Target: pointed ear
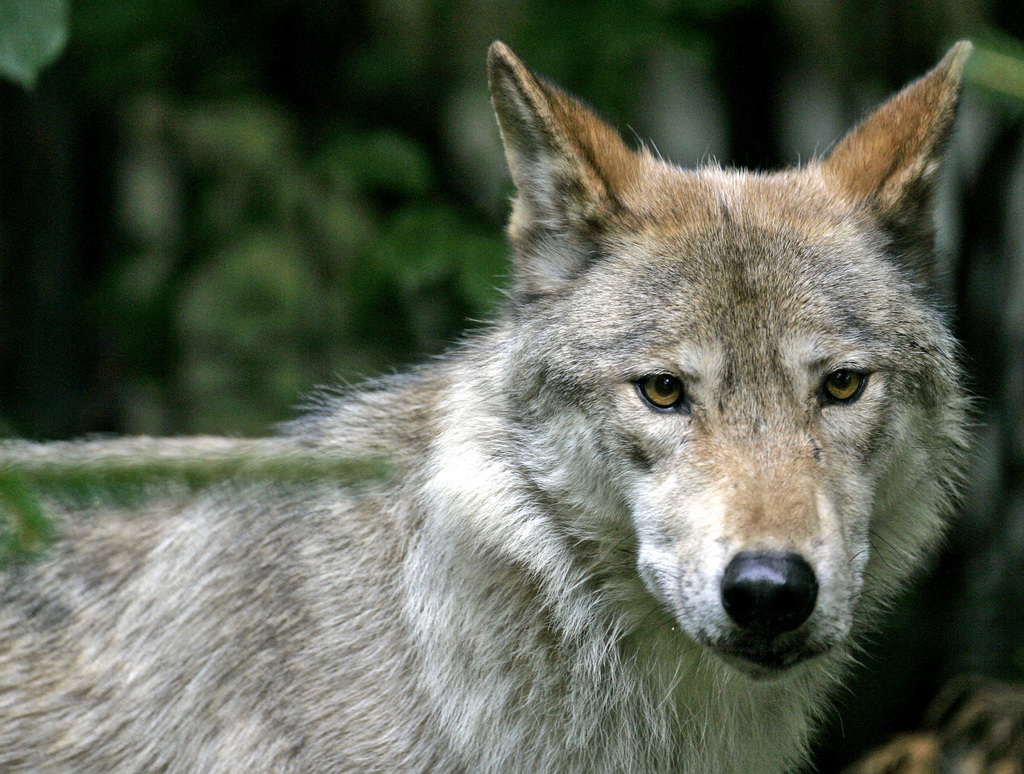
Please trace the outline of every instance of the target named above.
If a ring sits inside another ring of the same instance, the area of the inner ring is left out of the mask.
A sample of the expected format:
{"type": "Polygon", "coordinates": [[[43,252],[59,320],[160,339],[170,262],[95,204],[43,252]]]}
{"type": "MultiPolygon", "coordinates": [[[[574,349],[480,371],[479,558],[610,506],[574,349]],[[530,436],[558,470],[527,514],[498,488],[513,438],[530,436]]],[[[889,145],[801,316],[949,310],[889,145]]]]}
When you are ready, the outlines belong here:
{"type": "Polygon", "coordinates": [[[964,65],[972,49],[970,42],[962,41],[954,46],[934,69],[885,102],[845,136],[823,162],[822,169],[827,181],[852,205],[870,208],[890,237],[892,249],[922,279],[930,278],[934,235],[932,202],[937,174],[953,127],[961,90],[964,65]]]}
{"type": "Polygon", "coordinates": [[[628,188],[638,173],[641,158],[626,147],[617,133],[580,102],[532,73],[504,43],[494,42],[489,49],[488,62],[490,91],[516,193],[508,230],[515,254],[518,285],[528,294],[548,293],[585,269],[590,262],[603,221],[621,207],[618,194],[628,188]]]}

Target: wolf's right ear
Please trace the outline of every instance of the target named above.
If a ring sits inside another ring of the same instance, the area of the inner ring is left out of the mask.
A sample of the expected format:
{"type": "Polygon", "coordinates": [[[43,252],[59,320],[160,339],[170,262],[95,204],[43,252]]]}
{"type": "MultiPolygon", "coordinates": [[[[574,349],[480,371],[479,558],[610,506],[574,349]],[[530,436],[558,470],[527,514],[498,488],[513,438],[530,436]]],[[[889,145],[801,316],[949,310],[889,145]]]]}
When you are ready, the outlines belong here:
{"type": "Polygon", "coordinates": [[[528,295],[542,295],[553,291],[586,268],[595,253],[595,244],[604,220],[620,206],[618,194],[629,186],[639,171],[640,157],[628,149],[616,132],[579,101],[532,73],[504,43],[494,42],[488,52],[488,66],[490,90],[511,174],[517,191],[508,231],[514,249],[517,289],[528,295]]]}

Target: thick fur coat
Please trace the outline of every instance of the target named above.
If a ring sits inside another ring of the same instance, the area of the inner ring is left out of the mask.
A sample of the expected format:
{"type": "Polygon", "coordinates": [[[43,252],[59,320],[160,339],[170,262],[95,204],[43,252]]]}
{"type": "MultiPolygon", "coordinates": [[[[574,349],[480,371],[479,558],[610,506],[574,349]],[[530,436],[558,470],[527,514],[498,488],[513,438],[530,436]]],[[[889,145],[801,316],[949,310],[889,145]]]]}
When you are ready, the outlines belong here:
{"type": "Polygon", "coordinates": [[[780,173],[758,174],[712,167],[688,171],[632,149],[582,104],[533,74],[501,43],[489,57],[491,92],[517,192],[509,227],[515,282],[498,321],[441,360],[321,402],[274,443],[306,453],[385,458],[392,475],[353,486],[331,481],[227,481],[190,493],[155,493],[143,508],[53,503],[62,538],[47,558],[0,577],[0,770],[7,772],[586,772],[770,773],[791,771],[804,760],[808,739],[863,630],[934,548],[955,497],[966,441],[966,405],[955,345],[931,290],[931,200],[937,168],[953,125],[968,44],[958,44],[935,69],[881,106],[822,159],[780,173]]]}

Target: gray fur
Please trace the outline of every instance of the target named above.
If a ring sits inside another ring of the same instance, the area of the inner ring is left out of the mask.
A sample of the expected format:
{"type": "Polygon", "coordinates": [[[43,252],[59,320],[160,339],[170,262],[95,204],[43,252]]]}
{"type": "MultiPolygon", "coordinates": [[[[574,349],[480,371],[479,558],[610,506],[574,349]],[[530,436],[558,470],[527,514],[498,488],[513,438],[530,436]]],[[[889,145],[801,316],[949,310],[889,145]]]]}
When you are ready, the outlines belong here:
{"type": "MultiPolygon", "coordinates": [[[[966,403],[954,343],[922,277],[921,252],[930,248],[928,199],[933,169],[951,128],[966,46],[960,45],[931,73],[886,104],[824,159],[801,169],[766,176],[711,168],[687,172],[631,150],[575,100],[533,76],[506,47],[491,48],[492,94],[519,194],[510,226],[517,280],[508,307],[492,326],[438,362],[322,403],[266,449],[388,459],[393,475],[352,486],[329,477],[287,477],[273,484],[243,477],[190,494],[166,491],[138,510],[52,502],[63,537],[49,558],[0,578],[0,770],[15,772],[398,772],[785,772],[802,763],[811,733],[864,628],[922,562],[941,534],[956,493],[966,441],[966,403]],[[807,623],[757,646],[780,666],[759,664],[718,598],[724,566],[737,551],[796,550],[811,563],[821,588],[807,623]],[[657,411],[642,400],[635,382],[652,373],[673,373],[686,384],[687,408],[657,411]],[[862,396],[848,405],[824,401],[822,379],[842,367],[869,374],[862,396]]],[[[49,451],[57,462],[71,453],[65,445],[49,451]]]]}

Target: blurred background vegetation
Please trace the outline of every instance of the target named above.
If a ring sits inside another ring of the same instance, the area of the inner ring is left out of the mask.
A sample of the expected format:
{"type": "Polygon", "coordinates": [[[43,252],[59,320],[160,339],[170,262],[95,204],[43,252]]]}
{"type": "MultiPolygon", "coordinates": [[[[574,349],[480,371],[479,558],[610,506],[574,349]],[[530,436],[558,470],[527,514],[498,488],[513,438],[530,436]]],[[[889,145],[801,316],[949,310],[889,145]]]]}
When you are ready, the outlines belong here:
{"type": "Polygon", "coordinates": [[[3,0],[0,9],[0,228],[0,434],[50,440],[95,432],[259,434],[291,415],[303,392],[321,384],[356,381],[441,351],[497,304],[507,270],[502,226],[511,190],[486,92],[484,54],[490,40],[503,38],[535,68],[593,104],[626,135],[651,140],[665,156],[686,166],[710,159],[767,170],[821,152],[871,106],[934,64],[953,40],[969,36],[978,46],[940,205],[943,282],[979,400],[979,452],[963,517],[935,569],[867,649],[861,673],[830,722],[815,765],[827,773],[894,731],[914,724],[938,685],[953,673],[978,672],[1019,680],[1024,676],[1024,225],[1024,12],[1019,0],[349,0],[3,0]]]}

